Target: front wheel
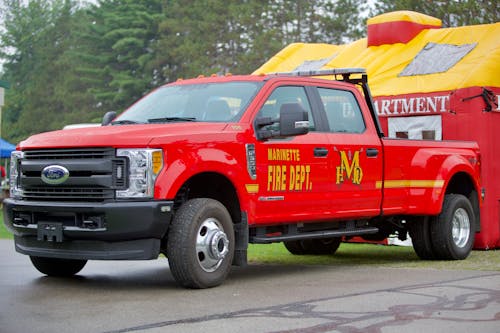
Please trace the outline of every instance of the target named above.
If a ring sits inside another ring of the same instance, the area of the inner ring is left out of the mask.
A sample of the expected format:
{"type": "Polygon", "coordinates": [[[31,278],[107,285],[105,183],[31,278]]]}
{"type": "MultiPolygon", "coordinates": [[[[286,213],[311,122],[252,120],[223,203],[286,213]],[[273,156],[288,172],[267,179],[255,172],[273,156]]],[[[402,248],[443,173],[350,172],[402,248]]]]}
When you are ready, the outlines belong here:
{"type": "Polygon", "coordinates": [[[465,196],[457,194],[447,194],[444,199],[442,212],[430,227],[432,246],[437,259],[450,260],[458,260],[465,259],[470,253],[472,249],[474,241],[474,237],[475,215],[471,203],[465,196]]]}
{"type": "Polygon", "coordinates": [[[234,254],[235,242],[232,220],[226,208],[218,201],[206,198],[199,198],[186,201],[176,213],[170,228],[167,241],[167,256],[171,271],[176,281],[184,287],[201,289],[218,286],[225,280],[230,270],[234,254]]]}
{"type": "Polygon", "coordinates": [[[61,259],[57,258],[50,258],[44,257],[30,256],[30,259],[34,267],[40,272],[49,276],[66,277],[72,276],[76,274],[81,271],[86,264],[86,260],[61,259]]]}

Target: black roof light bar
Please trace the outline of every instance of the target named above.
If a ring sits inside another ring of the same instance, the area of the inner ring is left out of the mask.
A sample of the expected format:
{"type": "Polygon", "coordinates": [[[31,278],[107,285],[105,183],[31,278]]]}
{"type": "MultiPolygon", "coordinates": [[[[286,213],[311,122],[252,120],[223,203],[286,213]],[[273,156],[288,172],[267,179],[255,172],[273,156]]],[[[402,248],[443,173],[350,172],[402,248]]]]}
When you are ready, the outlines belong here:
{"type": "Polygon", "coordinates": [[[332,75],[355,74],[366,74],[366,70],[363,68],[333,68],[335,69],[313,70],[298,71],[282,72],[270,73],[270,75],[285,75],[306,76],[321,76],[332,75]]]}
{"type": "Polygon", "coordinates": [[[282,72],[270,73],[267,75],[274,76],[297,76],[306,77],[323,76],[327,76],[334,75],[336,80],[344,81],[354,83],[367,82],[367,76],[366,69],[362,68],[333,68],[335,69],[313,70],[282,72]],[[350,75],[361,75],[361,79],[357,78],[351,78],[350,75]],[[342,76],[342,79],[338,79],[337,76],[342,76]]]}

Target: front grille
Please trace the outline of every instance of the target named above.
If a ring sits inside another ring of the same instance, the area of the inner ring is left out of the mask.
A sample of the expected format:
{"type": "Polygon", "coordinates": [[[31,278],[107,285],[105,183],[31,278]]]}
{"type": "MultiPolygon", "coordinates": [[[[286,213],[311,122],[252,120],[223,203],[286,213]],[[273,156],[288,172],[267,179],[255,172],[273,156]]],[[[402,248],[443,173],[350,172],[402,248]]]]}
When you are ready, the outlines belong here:
{"type": "Polygon", "coordinates": [[[115,149],[103,148],[105,149],[56,149],[25,151],[24,156],[25,159],[36,160],[34,159],[43,160],[66,159],[96,159],[115,158],[115,149]]]}
{"type": "Polygon", "coordinates": [[[24,190],[23,195],[24,199],[29,200],[42,200],[44,199],[48,200],[71,201],[92,201],[96,200],[99,201],[107,199],[114,199],[114,190],[109,190],[93,188],[32,188],[30,189],[24,190]]]}
{"type": "Polygon", "coordinates": [[[23,192],[23,199],[37,201],[100,201],[111,200],[115,198],[115,190],[125,189],[127,185],[126,158],[116,157],[114,149],[106,148],[98,149],[50,149],[25,151],[19,166],[20,176],[20,186],[23,192]],[[69,172],[69,177],[64,183],[57,185],[51,185],[44,182],[41,177],[43,169],[51,164],[65,167],[69,172]]]}

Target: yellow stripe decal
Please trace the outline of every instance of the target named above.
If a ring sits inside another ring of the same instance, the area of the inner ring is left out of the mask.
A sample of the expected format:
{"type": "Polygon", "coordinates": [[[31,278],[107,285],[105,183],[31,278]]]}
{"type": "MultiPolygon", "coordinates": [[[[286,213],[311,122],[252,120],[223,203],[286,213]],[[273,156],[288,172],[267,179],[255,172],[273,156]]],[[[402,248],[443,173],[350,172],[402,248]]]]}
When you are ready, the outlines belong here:
{"type": "Polygon", "coordinates": [[[384,185],[384,188],[442,188],[444,185],[444,180],[388,180],[384,181],[376,181],[376,188],[382,188],[382,185],[384,185]]]}
{"type": "Polygon", "coordinates": [[[259,184],[246,184],[245,186],[248,193],[252,194],[254,193],[258,193],[259,191],[259,184]]]}

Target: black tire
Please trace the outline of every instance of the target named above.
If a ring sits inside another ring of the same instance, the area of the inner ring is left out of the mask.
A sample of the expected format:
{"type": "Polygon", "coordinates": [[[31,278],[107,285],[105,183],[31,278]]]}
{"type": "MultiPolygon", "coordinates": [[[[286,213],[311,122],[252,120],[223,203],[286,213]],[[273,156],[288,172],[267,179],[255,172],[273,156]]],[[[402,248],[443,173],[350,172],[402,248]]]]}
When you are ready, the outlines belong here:
{"type": "Polygon", "coordinates": [[[184,287],[200,289],[218,286],[225,280],[230,270],[234,254],[235,242],[232,220],[226,208],[218,201],[206,198],[191,199],[183,204],[176,213],[170,227],[167,242],[167,256],[172,274],[177,282],[184,287]]]}
{"type": "Polygon", "coordinates": [[[442,211],[434,223],[430,223],[430,228],[432,244],[433,249],[437,259],[448,260],[461,260],[467,258],[473,248],[475,229],[475,215],[471,203],[465,196],[457,194],[447,194],[444,199],[442,211]]]}
{"type": "Polygon", "coordinates": [[[420,258],[424,260],[432,260],[436,258],[432,245],[430,228],[430,224],[437,222],[435,217],[424,216],[426,217],[417,218],[409,222],[409,232],[414,250],[418,256],[420,258]]]}
{"type": "Polygon", "coordinates": [[[318,239],[313,239],[290,241],[285,241],[284,244],[286,248],[291,254],[298,255],[329,255],[334,254],[340,245],[341,241],[341,237],[336,237],[332,238],[318,239]]]}
{"type": "Polygon", "coordinates": [[[297,241],[299,240],[295,241],[284,241],[283,243],[285,247],[291,254],[296,255],[304,255],[304,249],[302,246],[301,241],[297,241]]]}
{"type": "Polygon", "coordinates": [[[331,255],[335,253],[339,247],[341,243],[341,238],[339,237],[335,237],[331,238],[319,239],[311,240],[312,245],[312,250],[313,254],[324,255],[331,255]]]}
{"type": "Polygon", "coordinates": [[[40,272],[49,276],[63,277],[67,277],[75,275],[83,269],[87,262],[86,260],[61,259],[57,258],[50,258],[42,257],[30,256],[30,259],[34,267],[40,272]]]}

